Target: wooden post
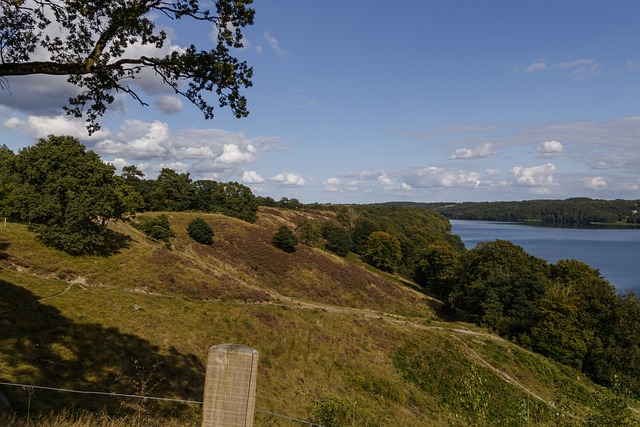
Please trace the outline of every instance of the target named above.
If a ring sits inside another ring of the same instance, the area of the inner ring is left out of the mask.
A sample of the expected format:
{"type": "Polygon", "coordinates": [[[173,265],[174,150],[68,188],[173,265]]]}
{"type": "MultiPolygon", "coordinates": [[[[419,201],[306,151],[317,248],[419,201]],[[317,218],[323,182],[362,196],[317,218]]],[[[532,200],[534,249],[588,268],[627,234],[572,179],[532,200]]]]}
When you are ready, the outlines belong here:
{"type": "Polygon", "coordinates": [[[254,419],[256,382],[257,378],[258,352],[254,349],[242,345],[232,344],[215,345],[209,349],[206,371],[203,407],[203,418],[202,427],[252,427],[254,419]]]}

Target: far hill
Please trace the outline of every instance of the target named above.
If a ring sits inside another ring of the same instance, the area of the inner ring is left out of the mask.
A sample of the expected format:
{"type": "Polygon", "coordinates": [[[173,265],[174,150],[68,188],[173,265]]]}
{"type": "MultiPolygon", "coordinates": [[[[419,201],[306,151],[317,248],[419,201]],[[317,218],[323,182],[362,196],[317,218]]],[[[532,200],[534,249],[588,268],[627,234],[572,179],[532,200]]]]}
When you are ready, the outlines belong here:
{"type": "MultiPolygon", "coordinates": [[[[531,352],[478,327],[441,314],[443,303],[425,294],[417,284],[394,273],[377,270],[353,254],[343,257],[328,251],[320,241],[315,247],[299,243],[291,254],[272,246],[273,237],[282,224],[294,229],[305,220],[337,223],[335,212],[261,207],[253,224],[219,214],[165,212],[175,235],[167,244],[149,239],[129,222],[113,222],[109,229],[118,236],[122,247],[109,256],[73,256],[45,246],[22,224],[10,223],[0,230],[0,382],[45,386],[54,388],[144,395],[196,401],[202,400],[205,362],[209,346],[232,342],[255,348],[260,354],[255,426],[298,425],[282,416],[312,421],[327,426],[417,426],[526,425],[549,426],[579,425],[606,410],[617,397],[596,385],[578,371],[531,352]],[[214,232],[213,245],[201,245],[189,237],[186,226],[195,218],[203,218],[214,232]]],[[[105,411],[109,414],[142,416],[151,425],[197,425],[201,408],[195,403],[139,402],[124,398],[75,394],[0,385],[0,393],[12,407],[7,409],[0,398],[0,410],[34,418],[41,414],[66,419],[65,411],[105,411]]],[[[446,227],[432,227],[423,237],[435,242],[454,242],[446,227]]]]}
{"type": "Polygon", "coordinates": [[[517,201],[489,202],[437,203],[393,202],[384,205],[396,205],[419,206],[436,211],[451,219],[520,222],[539,222],[545,224],[557,226],[577,226],[595,224],[625,224],[634,225],[640,223],[640,200],[604,200],[584,198],[571,198],[564,200],[539,200],[517,201]]]}

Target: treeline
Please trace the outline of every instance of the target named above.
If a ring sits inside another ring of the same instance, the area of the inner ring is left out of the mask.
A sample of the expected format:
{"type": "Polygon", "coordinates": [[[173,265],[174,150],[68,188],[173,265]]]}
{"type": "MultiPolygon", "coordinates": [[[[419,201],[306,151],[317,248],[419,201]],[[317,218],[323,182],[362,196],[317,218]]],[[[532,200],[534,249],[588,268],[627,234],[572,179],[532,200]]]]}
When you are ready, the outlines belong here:
{"type": "Polygon", "coordinates": [[[144,179],[144,174],[134,165],[124,166],[121,176],[115,175],[115,167],[102,161],[96,153],[87,150],[77,139],[67,136],[51,136],[15,153],[5,146],[0,146],[0,215],[27,222],[44,243],[72,254],[109,252],[114,237],[106,227],[110,220],[127,218],[144,211],[177,211],[196,210],[206,212],[217,212],[253,223],[257,217],[258,201],[249,188],[236,182],[223,183],[210,180],[192,181],[188,173],[180,173],[168,168],[162,169],[157,179],[144,179]]]}
{"type": "Polygon", "coordinates": [[[449,310],[463,310],[478,322],[502,336],[564,364],[580,370],[596,382],[609,386],[621,385],[640,397],[640,299],[633,293],[619,295],[613,286],[600,275],[598,271],[581,262],[573,260],[562,260],[555,264],[550,264],[525,252],[522,248],[507,241],[498,240],[479,244],[472,249],[461,253],[442,247],[431,246],[417,264],[419,282],[428,292],[440,296],[446,301],[449,310]]]}
{"type": "Polygon", "coordinates": [[[541,200],[498,202],[431,203],[424,204],[416,203],[408,203],[412,205],[416,205],[435,210],[450,219],[518,222],[536,221],[547,225],[564,226],[576,226],[603,223],[610,224],[617,223],[640,224],[640,200],[600,200],[585,198],[571,198],[564,200],[541,200]]]}

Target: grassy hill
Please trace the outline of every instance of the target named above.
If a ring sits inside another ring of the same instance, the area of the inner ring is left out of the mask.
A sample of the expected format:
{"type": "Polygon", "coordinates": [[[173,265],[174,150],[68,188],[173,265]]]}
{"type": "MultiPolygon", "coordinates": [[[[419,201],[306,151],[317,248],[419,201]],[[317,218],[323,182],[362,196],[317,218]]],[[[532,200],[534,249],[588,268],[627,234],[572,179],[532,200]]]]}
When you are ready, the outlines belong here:
{"type": "MultiPolygon", "coordinates": [[[[340,258],[320,248],[298,245],[294,254],[278,250],[269,242],[280,225],[294,226],[305,218],[331,220],[332,212],[304,212],[262,207],[255,225],[217,214],[167,213],[175,235],[170,248],[150,240],[128,223],[114,223],[111,228],[121,236],[125,247],[109,257],[86,256],[74,257],[41,245],[24,225],[10,223],[0,230],[0,381],[76,390],[101,391],[199,401],[204,389],[204,367],[209,346],[233,342],[256,348],[260,356],[255,425],[301,425],[271,413],[332,425],[366,426],[575,425],[599,409],[603,391],[577,372],[523,349],[471,325],[438,317],[439,302],[417,291],[416,287],[401,278],[377,271],[354,257],[340,258]],[[215,231],[213,246],[196,244],[186,233],[187,224],[196,217],[204,218],[215,231]]],[[[0,412],[11,413],[2,403],[2,394],[15,412],[34,419],[44,412],[49,420],[67,419],[86,410],[99,412],[74,425],[118,425],[118,419],[137,420],[138,425],[199,425],[199,404],[143,401],[121,397],[86,395],[0,385],[0,412]]]]}

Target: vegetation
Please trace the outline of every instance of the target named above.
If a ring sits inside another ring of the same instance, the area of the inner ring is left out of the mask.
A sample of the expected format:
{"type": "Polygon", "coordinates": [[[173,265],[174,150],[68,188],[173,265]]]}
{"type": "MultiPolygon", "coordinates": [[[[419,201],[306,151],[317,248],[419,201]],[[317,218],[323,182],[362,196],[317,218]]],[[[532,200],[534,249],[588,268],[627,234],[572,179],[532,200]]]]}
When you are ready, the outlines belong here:
{"type": "Polygon", "coordinates": [[[272,240],[273,246],[282,250],[290,253],[295,252],[295,248],[298,243],[298,240],[291,229],[285,225],[282,225],[275,234],[272,240]]]}
{"type": "MultiPolygon", "coordinates": [[[[432,308],[440,303],[362,265],[356,257],[339,258],[303,244],[291,255],[271,246],[272,237],[284,221],[291,229],[305,220],[319,222],[337,220],[333,212],[290,210],[262,207],[255,225],[218,214],[178,212],[166,217],[176,236],[172,237],[173,251],[164,251],[128,223],[111,223],[113,231],[130,237],[130,244],[108,257],[72,256],[47,247],[32,237],[26,226],[10,222],[0,237],[0,350],[0,377],[4,381],[82,390],[139,394],[154,385],[152,395],[201,401],[207,347],[226,341],[255,347],[260,353],[257,409],[302,419],[323,421],[328,425],[407,425],[462,426],[483,424],[557,426],[560,415],[571,425],[612,418],[620,412],[604,409],[598,403],[610,395],[573,368],[561,365],[469,324],[441,322],[432,308]],[[208,246],[195,244],[186,229],[197,217],[214,226],[219,244],[208,246]]],[[[55,421],[63,425],[116,425],[121,419],[132,424],[169,425],[198,424],[200,407],[166,402],[148,402],[142,407],[134,400],[71,394],[0,386],[0,390],[12,404],[14,425],[30,416],[31,423],[55,421]]],[[[281,425],[284,420],[258,411],[255,425],[281,425]]],[[[577,269],[554,270],[554,277],[576,280],[577,269]]],[[[623,394],[624,403],[638,406],[631,396],[623,394]]],[[[156,214],[138,214],[139,220],[156,214]]]]}
{"type": "Polygon", "coordinates": [[[190,222],[187,228],[187,231],[190,237],[192,238],[197,242],[206,245],[211,245],[213,242],[213,238],[214,234],[213,231],[207,222],[202,218],[196,218],[190,222]]]}
{"type": "MultiPolygon", "coordinates": [[[[188,173],[180,173],[168,168],[163,168],[156,180],[145,180],[144,175],[134,164],[123,167],[121,176],[115,176],[115,167],[105,163],[93,152],[88,150],[75,138],[67,136],[51,136],[15,154],[5,146],[0,146],[0,214],[5,217],[27,222],[44,243],[72,254],[108,254],[118,250],[123,243],[122,238],[108,231],[109,221],[130,219],[139,211],[154,211],[158,212],[198,210],[205,212],[218,212],[250,222],[257,220],[258,201],[249,188],[236,182],[220,183],[213,181],[192,181],[188,173]]],[[[169,236],[155,236],[156,232],[151,231],[150,237],[165,241],[169,236]]]]}
{"type": "MultiPolygon", "coordinates": [[[[17,217],[29,223],[44,243],[73,254],[105,252],[108,237],[107,228],[108,220],[121,218],[126,210],[118,196],[118,184],[114,178],[114,167],[103,163],[94,152],[87,150],[76,138],[51,136],[47,139],[40,139],[36,145],[25,148],[16,155],[5,152],[5,158],[2,162],[0,176],[4,190],[3,209],[6,215],[17,217]]],[[[129,193],[128,189],[120,187],[120,194],[129,193]]]]}
{"type": "MultiPolygon", "coordinates": [[[[131,79],[140,77],[148,69],[173,91],[189,100],[201,110],[206,118],[213,118],[214,107],[208,99],[208,93],[215,93],[219,107],[228,106],[238,118],[248,115],[245,97],[241,95],[242,88],[251,86],[252,69],[230,54],[230,49],[243,47],[242,27],[253,24],[254,10],[249,7],[253,0],[216,0],[214,13],[203,2],[191,0],[177,0],[173,2],[143,2],[128,0],[117,2],[90,2],[73,0],[62,3],[46,0],[32,4],[22,1],[0,1],[0,77],[36,74],[60,75],[68,76],[68,82],[80,88],[79,94],[69,99],[69,105],[65,107],[66,112],[79,118],[86,114],[89,132],[99,130],[97,120],[115,100],[115,93],[126,93],[141,104],[147,105],[129,84],[131,79]],[[202,50],[193,45],[180,49],[163,49],[170,44],[168,33],[159,27],[155,19],[159,14],[173,20],[191,19],[194,24],[203,23],[203,31],[210,31],[212,23],[217,30],[215,46],[209,50],[202,50]],[[126,49],[135,44],[145,47],[134,51],[153,52],[157,55],[128,56],[132,51],[126,49]],[[34,52],[45,53],[44,61],[35,56],[34,52]]],[[[0,79],[0,88],[7,90],[10,82],[6,79],[0,79]]]]}
{"type": "Polygon", "coordinates": [[[640,200],[597,200],[586,198],[572,198],[564,200],[538,200],[510,202],[474,202],[438,204],[414,204],[434,210],[452,219],[521,222],[530,221],[559,226],[573,226],[588,225],[595,223],[619,224],[623,223],[634,224],[640,222],[639,206],[640,200]]]}
{"type": "Polygon", "coordinates": [[[174,232],[171,228],[167,215],[162,214],[154,217],[141,217],[139,221],[136,225],[136,227],[145,233],[148,238],[161,241],[168,243],[170,238],[175,236],[174,232]]]}

